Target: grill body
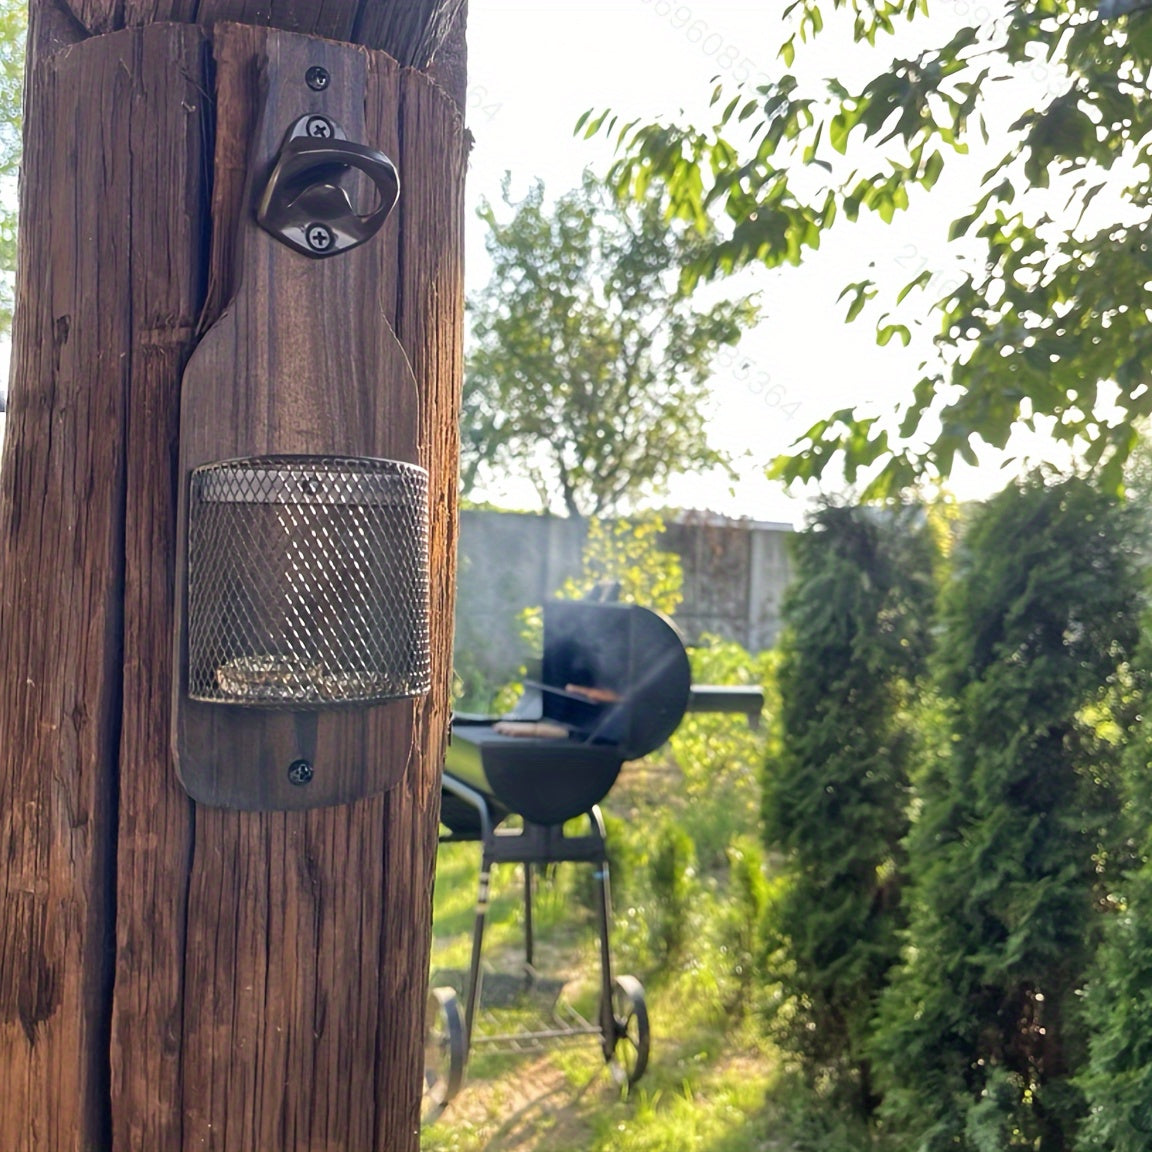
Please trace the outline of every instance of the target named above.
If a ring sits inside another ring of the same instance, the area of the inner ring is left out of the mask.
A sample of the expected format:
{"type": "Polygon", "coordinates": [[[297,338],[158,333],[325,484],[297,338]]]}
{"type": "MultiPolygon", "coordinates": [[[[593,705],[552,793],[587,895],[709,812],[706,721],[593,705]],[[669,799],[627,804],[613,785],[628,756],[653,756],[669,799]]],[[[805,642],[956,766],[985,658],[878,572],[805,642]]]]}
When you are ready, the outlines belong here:
{"type": "MultiPolygon", "coordinates": [[[[654,751],[673,733],[688,706],[691,693],[691,672],[682,639],[667,617],[639,605],[582,601],[553,601],[544,607],[544,646],[539,678],[527,680],[523,697],[505,720],[526,724],[543,722],[565,728],[566,738],[542,739],[501,734],[493,718],[456,716],[444,771],[488,798],[493,816],[500,821],[512,812],[538,824],[553,825],[584,814],[610,791],[624,762],[654,751]]],[[[441,820],[458,838],[475,837],[480,829],[473,809],[445,793],[441,820]]]]}
{"type": "MultiPolygon", "coordinates": [[[[612,788],[624,762],[657,749],[675,730],[686,711],[740,712],[758,724],[764,696],[759,687],[692,687],[688,658],[678,632],[667,618],[642,606],[592,601],[554,601],[544,608],[544,645],[539,677],[526,681],[524,694],[508,718],[455,715],[444,769],[441,818],[445,840],[480,840],[482,855],[470,967],[463,988],[463,1014],[454,988],[433,989],[430,1018],[444,1017],[446,1027],[430,1043],[429,1052],[451,1058],[436,1098],[440,1109],[459,1091],[471,1042],[506,1043],[517,1052],[527,1045],[593,1035],[623,1081],[633,1085],[643,1074],[648,1060],[648,1023],[643,988],[632,975],[613,976],[609,942],[611,927],[608,854],[599,802],[612,788]],[[566,861],[593,866],[601,976],[598,1020],[504,1036],[474,1036],[482,981],[481,958],[492,868],[498,863],[522,864],[524,871],[525,975],[528,987],[536,980],[532,907],[532,868],[566,861]],[[552,728],[554,738],[516,737],[498,729],[505,723],[552,728]],[[499,827],[513,813],[524,820],[521,828],[499,827]],[[580,833],[569,822],[586,815],[588,830],[580,833]]],[[[427,1083],[438,1082],[426,1067],[427,1083]]]]}

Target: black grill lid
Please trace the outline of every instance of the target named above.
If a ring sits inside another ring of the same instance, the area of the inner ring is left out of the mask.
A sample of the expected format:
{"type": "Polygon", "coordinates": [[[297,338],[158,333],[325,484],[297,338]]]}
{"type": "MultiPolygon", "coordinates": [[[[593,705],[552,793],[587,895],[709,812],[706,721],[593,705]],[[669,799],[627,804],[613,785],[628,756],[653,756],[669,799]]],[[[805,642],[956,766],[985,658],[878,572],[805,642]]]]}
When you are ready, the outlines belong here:
{"type": "Polygon", "coordinates": [[[636,759],[660,747],[677,728],[688,704],[691,687],[690,666],[681,636],[664,615],[639,605],[577,601],[551,601],[544,607],[544,645],[541,674],[544,716],[583,731],[591,742],[615,744],[622,760],[636,759]],[[619,698],[610,702],[592,702],[566,690],[570,686],[604,690],[619,698]]]}

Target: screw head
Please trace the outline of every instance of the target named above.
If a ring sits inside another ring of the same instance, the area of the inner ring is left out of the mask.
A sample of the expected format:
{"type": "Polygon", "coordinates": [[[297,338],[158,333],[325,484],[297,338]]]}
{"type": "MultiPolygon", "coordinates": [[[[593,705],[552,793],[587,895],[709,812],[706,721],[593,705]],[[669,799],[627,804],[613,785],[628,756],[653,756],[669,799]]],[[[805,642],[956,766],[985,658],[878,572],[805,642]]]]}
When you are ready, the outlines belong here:
{"type": "Polygon", "coordinates": [[[328,139],[334,137],[334,128],[332,122],[323,116],[315,115],[309,117],[306,122],[305,130],[308,137],[320,139],[328,139]]]}
{"type": "Polygon", "coordinates": [[[308,760],[299,759],[292,762],[287,773],[290,783],[296,786],[304,786],[311,782],[315,773],[312,765],[308,760]]]}
{"type": "Polygon", "coordinates": [[[333,246],[335,239],[334,233],[327,225],[320,223],[310,223],[305,230],[305,238],[308,245],[313,251],[319,253],[326,252],[333,246]]]}
{"type": "Polygon", "coordinates": [[[323,91],[330,85],[330,74],[326,69],[320,66],[313,66],[308,68],[305,74],[305,80],[309,88],[315,91],[323,91]]]}

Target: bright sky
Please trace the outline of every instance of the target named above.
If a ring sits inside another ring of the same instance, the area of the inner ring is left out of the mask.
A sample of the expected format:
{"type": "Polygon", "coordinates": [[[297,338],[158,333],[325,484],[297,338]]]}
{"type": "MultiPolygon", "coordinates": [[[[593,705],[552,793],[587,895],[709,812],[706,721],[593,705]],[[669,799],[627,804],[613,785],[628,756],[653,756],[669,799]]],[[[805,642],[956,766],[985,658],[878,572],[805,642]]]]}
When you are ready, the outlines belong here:
{"type": "MultiPolygon", "coordinates": [[[[772,57],[782,35],[783,0],[618,0],[584,5],[542,4],[537,0],[469,0],[469,122],[476,139],[467,190],[471,206],[482,196],[499,201],[501,174],[510,169],[516,190],[540,176],[555,195],[574,187],[585,165],[602,171],[611,156],[606,141],[576,139],[571,130],[583,110],[611,107],[622,119],[680,117],[681,108],[701,125],[709,122],[708,102],[715,76],[776,75],[783,68],[772,57]]],[[[715,443],[739,455],[744,479],[732,490],[724,477],[685,477],[671,492],[671,504],[762,520],[801,521],[806,502],[763,478],[763,466],[816,420],[842,407],[866,402],[887,411],[908,395],[931,343],[876,347],[872,322],[841,323],[846,305],[835,302],[844,284],[870,275],[896,288],[927,268],[938,286],[956,275],[958,256],[946,243],[947,223],[968,203],[983,169],[979,158],[958,168],[889,227],[877,221],[840,230],[803,268],[757,275],[766,318],[715,377],[713,424],[715,443]]],[[[892,57],[891,40],[873,60],[859,46],[830,37],[820,45],[821,74],[862,82],[892,57]]],[[[954,477],[952,487],[962,498],[986,495],[1004,483],[999,466],[954,477]]],[[[482,224],[469,221],[468,288],[478,288],[487,277],[482,224]]],[[[943,38],[918,20],[904,34],[897,50],[909,55],[943,38]]],[[[968,16],[968,0],[946,0],[933,20],[944,28],[968,16]]],[[[1021,82],[1039,99],[1053,79],[1040,66],[1021,82]]],[[[533,494],[510,487],[492,497],[531,507],[533,494]]],[[[927,304],[907,303],[926,315],[927,304]]]]}

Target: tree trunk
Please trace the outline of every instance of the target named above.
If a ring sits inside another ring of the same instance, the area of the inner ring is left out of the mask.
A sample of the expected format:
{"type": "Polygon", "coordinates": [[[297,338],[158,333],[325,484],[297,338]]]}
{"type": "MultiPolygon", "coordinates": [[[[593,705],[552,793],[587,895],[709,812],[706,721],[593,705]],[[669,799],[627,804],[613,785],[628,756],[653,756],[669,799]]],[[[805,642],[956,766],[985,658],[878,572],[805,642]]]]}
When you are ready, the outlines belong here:
{"type": "Polygon", "coordinates": [[[4,1152],[405,1152],[416,1148],[440,760],[447,727],[455,541],[456,419],[461,371],[463,130],[460,123],[462,14],[445,76],[456,99],[410,65],[427,68],[461,4],[447,0],[411,3],[77,0],[72,7],[32,6],[18,292],[8,430],[0,482],[0,1145],[4,1152]],[[269,34],[216,25],[224,19],[367,43],[368,107],[390,107],[403,190],[387,249],[392,270],[381,301],[419,383],[419,461],[430,471],[433,691],[415,707],[412,751],[396,787],[347,805],[296,812],[241,812],[195,805],[175,778],[170,741],[180,379],[196,343],[235,295],[235,245],[255,116],[248,59],[266,53],[269,34]]]}

